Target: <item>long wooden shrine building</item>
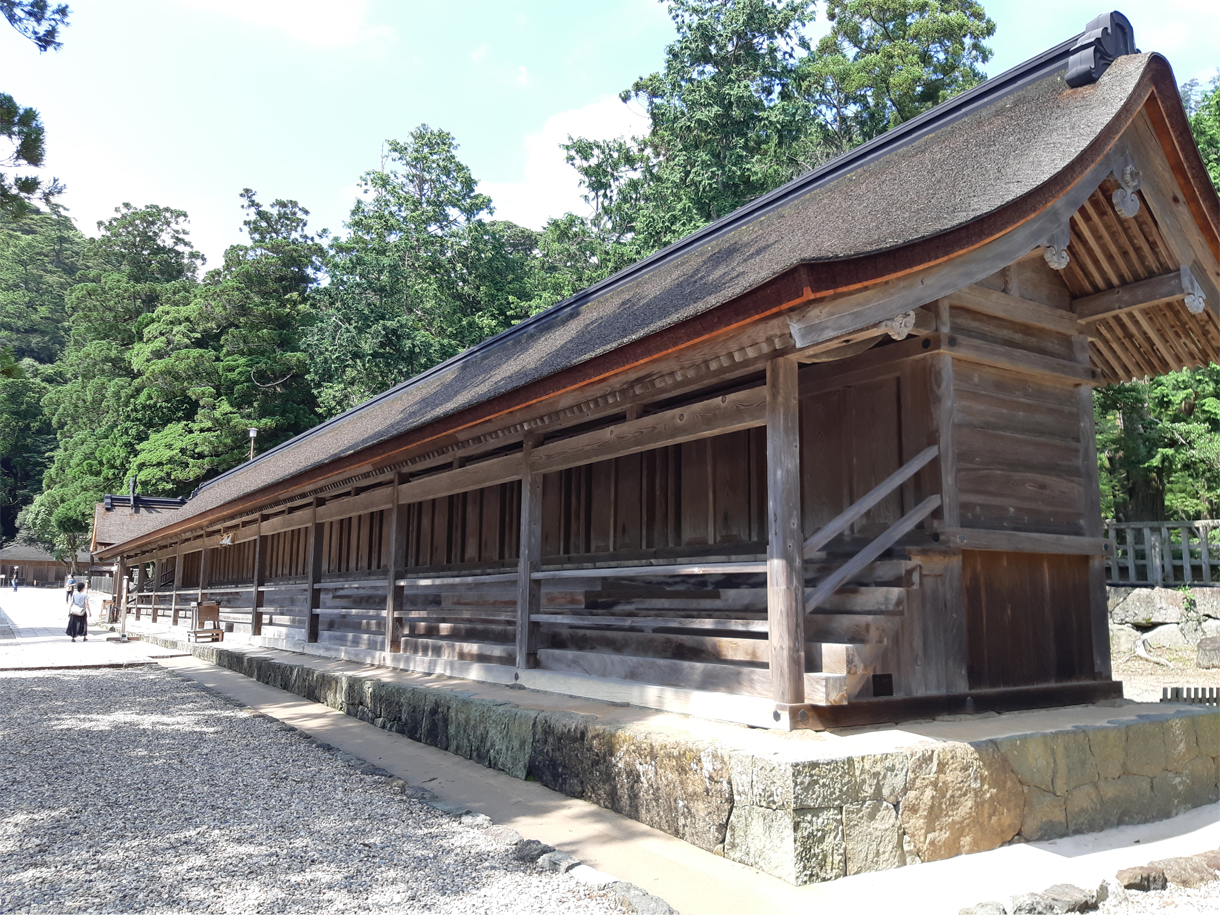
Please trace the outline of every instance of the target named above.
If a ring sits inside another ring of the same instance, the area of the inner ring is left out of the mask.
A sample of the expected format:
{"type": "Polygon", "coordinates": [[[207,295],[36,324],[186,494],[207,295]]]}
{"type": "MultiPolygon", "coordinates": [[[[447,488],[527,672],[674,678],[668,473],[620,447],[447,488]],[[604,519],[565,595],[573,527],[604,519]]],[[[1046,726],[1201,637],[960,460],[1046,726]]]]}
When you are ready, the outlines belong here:
{"type": "Polygon", "coordinates": [[[1111,679],[1092,389],[1215,360],[1220,339],[1220,205],[1194,145],[1168,62],[1135,49],[1129,23],[1110,13],[1079,35],[804,176],[605,281],[201,486],[182,508],[160,515],[97,555],[125,570],[127,611],[183,625],[191,601],[218,599],[230,638],[458,677],[508,683],[782,728],[901,718],[942,699],[1007,707],[1119,695],[1111,679]]]}

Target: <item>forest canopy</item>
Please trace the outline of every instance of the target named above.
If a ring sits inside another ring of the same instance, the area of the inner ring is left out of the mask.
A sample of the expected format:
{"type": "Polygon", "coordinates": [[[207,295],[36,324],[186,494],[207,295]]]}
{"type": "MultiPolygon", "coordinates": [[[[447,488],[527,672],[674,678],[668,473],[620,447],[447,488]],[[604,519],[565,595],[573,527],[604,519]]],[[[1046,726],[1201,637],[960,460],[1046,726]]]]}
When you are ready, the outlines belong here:
{"type": "MultiPolygon", "coordinates": [[[[191,244],[188,214],[171,206],[121,203],[89,238],[51,204],[55,182],[7,186],[11,202],[0,207],[0,542],[18,538],[66,553],[86,545],[94,505],[107,492],[127,492],[129,478],[144,495],[180,496],[247,459],[252,428],[263,451],[484,340],[985,79],[994,25],[980,4],[963,0],[824,0],[669,0],[675,32],[658,71],[640,77],[620,93],[649,114],[646,134],[607,141],[570,136],[563,148],[581,180],[589,215],[566,213],[533,230],[501,219],[462,157],[458,139],[441,127],[423,124],[388,143],[382,167],[359,176],[359,193],[340,232],[313,227],[303,204],[242,189],[242,238],[211,269],[191,244]],[[808,36],[816,14],[829,21],[829,32],[815,43],[808,36]]],[[[1210,517],[1220,506],[1220,373],[1215,365],[1137,384],[1112,386],[1097,397],[1098,439],[1106,512],[1121,517],[1210,517]]],[[[1183,97],[1213,180],[1220,178],[1220,94],[1215,82],[1183,86],[1183,97]]],[[[15,21],[42,50],[56,47],[68,9],[13,1],[0,11],[39,9],[44,19],[15,21]]],[[[0,93],[0,127],[44,136],[37,114],[8,116],[0,93]]],[[[37,143],[21,162],[25,178],[40,163],[37,143]]]]}

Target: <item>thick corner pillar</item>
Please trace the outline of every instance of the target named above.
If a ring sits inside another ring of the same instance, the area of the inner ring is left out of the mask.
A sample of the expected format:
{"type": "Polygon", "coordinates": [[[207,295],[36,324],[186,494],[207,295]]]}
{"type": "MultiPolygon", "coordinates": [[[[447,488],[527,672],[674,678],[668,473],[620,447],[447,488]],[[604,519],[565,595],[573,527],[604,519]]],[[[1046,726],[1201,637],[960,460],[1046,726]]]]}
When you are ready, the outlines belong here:
{"type": "Polygon", "coordinates": [[[766,395],[768,542],[767,586],[770,665],[774,700],[782,704],[801,704],[805,702],[804,675],[804,583],[800,477],[798,363],[790,357],[782,357],[767,363],[766,395]]]}
{"type": "Polygon", "coordinates": [[[138,623],[141,617],[141,603],[143,598],[144,588],[146,577],[147,561],[142,559],[138,561],[136,569],[137,573],[135,591],[135,617],[138,623]]]}
{"type": "Polygon", "coordinates": [[[409,504],[401,501],[399,491],[403,480],[401,473],[394,476],[389,553],[387,564],[387,589],[385,619],[385,640],[384,651],[394,653],[401,652],[403,596],[403,589],[396,583],[405,573],[409,516],[409,504]]]}
{"type": "Polygon", "coordinates": [[[318,520],[319,499],[315,498],[312,503],[308,546],[308,573],[306,603],[306,623],[305,630],[307,642],[316,643],[319,638],[319,614],[321,598],[321,583],[323,563],[323,549],[324,523],[318,520]]]}
{"type": "Polygon", "coordinates": [[[533,619],[541,610],[541,584],[533,575],[541,569],[542,533],[542,504],[543,474],[530,472],[531,454],[538,439],[527,435],[523,448],[523,474],[521,482],[519,563],[517,591],[516,646],[516,666],[520,669],[537,668],[538,634],[539,625],[533,619]]]}
{"type": "MultiPolygon", "coordinates": [[[[1092,385],[1083,384],[1076,387],[1081,455],[1080,463],[1083,475],[1084,505],[1083,534],[1087,537],[1100,539],[1104,536],[1095,430],[1094,396],[1092,385]]],[[[1094,675],[1100,679],[1112,679],[1110,647],[1108,601],[1106,586],[1106,558],[1102,556],[1090,556],[1088,573],[1091,631],[1093,646],[1094,675]]],[[[1077,362],[1088,365],[1090,360],[1088,336],[1079,335],[1073,338],[1074,356],[1077,362]]]]}

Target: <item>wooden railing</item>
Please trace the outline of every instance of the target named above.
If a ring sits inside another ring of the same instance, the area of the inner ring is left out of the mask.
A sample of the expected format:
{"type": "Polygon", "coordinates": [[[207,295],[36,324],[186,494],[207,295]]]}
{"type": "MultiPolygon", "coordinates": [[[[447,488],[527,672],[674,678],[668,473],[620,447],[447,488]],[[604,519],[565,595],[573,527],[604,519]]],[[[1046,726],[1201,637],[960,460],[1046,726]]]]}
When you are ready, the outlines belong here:
{"type": "MultiPolygon", "coordinates": [[[[805,612],[814,612],[828,598],[919,524],[941,504],[941,495],[935,494],[925,499],[838,569],[806,592],[805,612]]],[[[937,456],[939,449],[935,444],[925,449],[871,490],[820,530],[807,539],[804,545],[804,556],[809,557],[847,529],[854,522],[889,495],[937,456]]]]}
{"type": "Polygon", "coordinates": [[[1106,562],[1108,585],[1170,587],[1220,584],[1220,521],[1207,520],[1188,522],[1106,522],[1106,534],[1111,547],[1106,562]]]}

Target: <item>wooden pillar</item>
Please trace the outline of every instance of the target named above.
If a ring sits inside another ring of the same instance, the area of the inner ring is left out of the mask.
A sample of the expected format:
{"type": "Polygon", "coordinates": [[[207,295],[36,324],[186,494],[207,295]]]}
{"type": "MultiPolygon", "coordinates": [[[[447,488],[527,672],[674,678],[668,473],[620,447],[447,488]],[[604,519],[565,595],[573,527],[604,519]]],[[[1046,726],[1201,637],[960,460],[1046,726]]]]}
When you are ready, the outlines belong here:
{"type": "MultiPolygon", "coordinates": [[[[1096,442],[1093,388],[1089,385],[1078,385],[1076,391],[1079,425],[1080,455],[1085,504],[1084,509],[1083,532],[1086,537],[1101,538],[1104,532],[1096,442]]],[[[1089,557],[1088,575],[1094,674],[1098,679],[1112,679],[1112,672],[1110,651],[1108,601],[1106,586],[1106,558],[1102,556],[1089,557]]],[[[1073,348],[1076,361],[1088,365],[1090,357],[1087,335],[1073,336],[1073,348]]]]}
{"type": "MultiPolygon", "coordinates": [[[[205,599],[206,592],[210,584],[210,561],[211,551],[206,546],[206,530],[201,545],[200,572],[196,605],[205,599]]],[[[192,613],[191,629],[198,629],[198,616],[197,607],[192,613]]]]}
{"type": "Polygon", "coordinates": [[[175,627],[179,624],[179,616],[178,593],[182,585],[183,557],[181,544],[180,541],[176,548],[173,587],[171,598],[171,625],[175,627]]]}
{"type": "Polygon", "coordinates": [[[127,609],[126,601],[128,596],[127,587],[127,568],[123,558],[119,557],[115,560],[114,572],[113,599],[116,612],[122,618],[124,627],[127,609]]]}
{"type": "Polygon", "coordinates": [[[517,599],[516,640],[517,657],[516,666],[520,669],[537,668],[538,635],[539,625],[532,619],[541,609],[541,583],[532,576],[541,568],[543,474],[529,472],[532,451],[538,440],[537,435],[528,435],[523,444],[523,474],[521,484],[520,513],[520,536],[517,599]]]}
{"type": "Polygon", "coordinates": [[[141,619],[141,604],[146,573],[147,564],[145,560],[141,559],[137,565],[136,594],[135,606],[136,610],[135,615],[137,622],[141,619]]]}
{"type": "Polygon", "coordinates": [[[321,590],[318,586],[321,582],[323,563],[322,547],[323,543],[324,523],[317,521],[317,510],[319,506],[319,500],[314,498],[311,510],[311,521],[309,527],[307,613],[305,632],[306,630],[306,642],[317,643],[319,635],[319,615],[321,590]]]}
{"type": "Polygon", "coordinates": [[[781,357],[768,362],[766,373],[767,464],[768,474],[768,547],[767,588],[770,666],[774,699],[777,703],[791,705],[805,703],[804,603],[803,543],[801,515],[798,376],[798,363],[790,357],[781,357]]]}
{"type": "MultiPolygon", "coordinates": [[[[944,528],[959,527],[960,519],[956,474],[956,451],[954,439],[954,369],[952,356],[947,351],[933,356],[931,395],[931,405],[939,449],[938,462],[940,469],[942,505],[940,510],[944,528]]],[[[956,345],[956,340],[950,333],[950,310],[945,299],[937,302],[937,329],[945,338],[947,345],[951,348],[956,345]]]]}
{"type": "Polygon", "coordinates": [[[159,558],[153,561],[153,582],[150,615],[150,620],[154,625],[158,620],[158,609],[163,560],[159,558]]]}
{"type": "Polygon", "coordinates": [[[400,502],[398,492],[403,479],[401,473],[395,475],[391,508],[391,525],[387,571],[387,584],[384,650],[388,653],[401,652],[401,622],[399,616],[403,608],[403,589],[396,583],[405,571],[405,563],[408,526],[409,504],[400,502]]]}
{"type": "Polygon", "coordinates": [[[261,534],[261,513],[258,518],[255,548],[252,589],[251,636],[260,636],[262,627],[262,611],[265,593],[267,554],[264,542],[265,538],[261,534]]]}

